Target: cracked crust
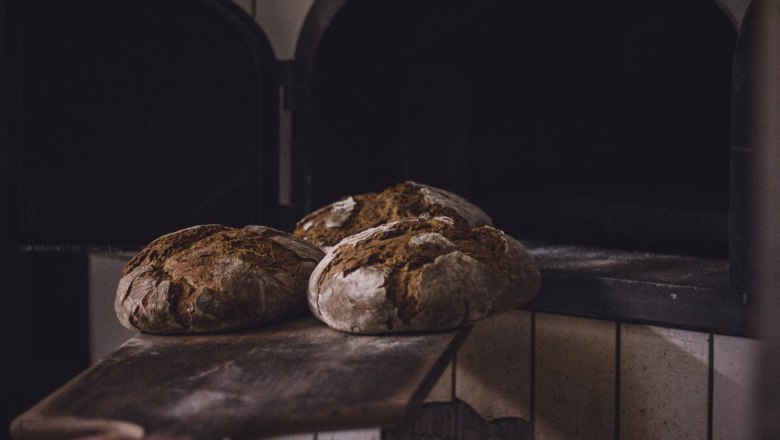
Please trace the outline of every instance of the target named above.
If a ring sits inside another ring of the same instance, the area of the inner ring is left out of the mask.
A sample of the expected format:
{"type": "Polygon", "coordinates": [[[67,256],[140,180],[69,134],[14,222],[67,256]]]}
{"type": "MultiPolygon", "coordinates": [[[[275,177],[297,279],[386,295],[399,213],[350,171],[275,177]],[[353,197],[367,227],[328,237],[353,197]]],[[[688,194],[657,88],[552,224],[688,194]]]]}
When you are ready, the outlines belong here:
{"type": "Polygon", "coordinates": [[[310,309],[320,319],[335,329],[355,333],[378,333],[435,330],[462,326],[516,307],[530,300],[540,287],[540,272],[527,250],[518,242],[498,229],[487,226],[468,228],[447,217],[406,219],[378,226],[346,238],[330,250],[315,268],[309,280],[308,295],[310,309]]]}
{"type": "Polygon", "coordinates": [[[319,249],[284,232],[261,226],[249,226],[239,229],[216,225],[201,225],[174,232],[156,239],[131,260],[124,269],[116,294],[115,309],[120,322],[127,328],[152,333],[195,333],[219,331],[247,327],[273,321],[304,312],[306,307],[306,283],[311,272],[323,254],[319,249]]]}
{"type": "Polygon", "coordinates": [[[484,225],[492,225],[492,219],[479,208],[456,194],[440,189],[408,181],[377,193],[367,193],[348,197],[311,213],[299,221],[293,234],[310,242],[326,250],[348,236],[376,226],[405,218],[423,216],[448,216],[460,225],[471,228],[484,225]]]}

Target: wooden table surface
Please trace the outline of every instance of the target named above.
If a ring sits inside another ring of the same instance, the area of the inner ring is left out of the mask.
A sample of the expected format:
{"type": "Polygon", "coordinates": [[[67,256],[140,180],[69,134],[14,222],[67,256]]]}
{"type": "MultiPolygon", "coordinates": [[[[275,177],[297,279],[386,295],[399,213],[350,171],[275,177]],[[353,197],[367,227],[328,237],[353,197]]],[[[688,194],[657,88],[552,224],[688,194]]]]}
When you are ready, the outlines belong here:
{"type": "Polygon", "coordinates": [[[138,335],[16,419],[11,426],[12,437],[18,439],[78,437],[97,432],[108,438],[140,438],[154,434],[157,438],[169,436],[189,436],[196,439],[248,438],[327,429],[342,429],[391,425],[422,401],[465,337],[467,330],[405,335],[352,335],[334,331],[313,318],[307,317],[246,331],[213,335],[181,336],[138,335]]]}

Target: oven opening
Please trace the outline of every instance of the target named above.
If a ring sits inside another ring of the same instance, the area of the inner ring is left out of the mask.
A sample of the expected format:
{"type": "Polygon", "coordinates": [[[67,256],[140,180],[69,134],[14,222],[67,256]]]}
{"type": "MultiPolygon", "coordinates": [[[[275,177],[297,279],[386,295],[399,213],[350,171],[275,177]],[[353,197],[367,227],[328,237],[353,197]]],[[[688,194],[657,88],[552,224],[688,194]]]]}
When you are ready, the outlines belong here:
{"type": "Polygon", "coordinates": [[[311,149],[312,209],[330,203],[347,194],[380,190],[407,178],[461,193],[489,213],[498,227],[519,238],[554,243],[705,257],[728,258],[729,144],[731,69],[736,33],[725,14],[711,0],[623,2],[534,1],[530,2],[414,1],[348,2],[332,21],[320,43],[312,76],[313,133],[311,149]]]}
{"type": "Polygon", "coordinates": [[[744,207],[751,196],[735,183],[732,158],[732,70],[737,34],[727,14],[713,0],[634,0],[623,2],[474,1],[416,1],[346,2],[334,15],[310,23],[327,23],[318,40],[302,38],[298,47],[309,83],[308,120],[297,144],[302,156],[303,207],[318,208],[349,194],[380,190],[408,178],[462,194],[490,214],[496,226],[528,244],[543,272],[542,291],[528,306],[531,310],[744,335],[746,298],[739,281],[751,250],[741,238],[751,213],[737,211],[737,224],[730,206],[744,207]]]}
{"type": "Polygon", "coordinates": [[[23,25],[19,33],[19,111],[19,241],[35,245],[116,246],[133,247],[163,234],[195,224],[212,223],[243,225],[257,222],[274,209],[270,198],[262,195],[271,185],[272,148],[276,149],[276,92],[275,63],[271,49],[254,22],[226,4],[202,1],[139,2],[135,1],[95,2],[87,0],[64,4],[51,1],[21,2],[19,12],[23,25]]]}

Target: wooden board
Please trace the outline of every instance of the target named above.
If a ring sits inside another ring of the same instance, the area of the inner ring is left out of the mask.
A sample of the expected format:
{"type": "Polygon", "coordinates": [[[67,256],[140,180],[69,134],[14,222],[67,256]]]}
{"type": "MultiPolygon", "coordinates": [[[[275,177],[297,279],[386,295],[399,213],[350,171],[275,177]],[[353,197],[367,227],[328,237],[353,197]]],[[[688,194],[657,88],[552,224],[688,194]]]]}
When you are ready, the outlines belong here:
{"type": "Polygon", "coordinates": [[[312,318],[304,318],[254,330],[214,335],[180,336],[138,335],[14,421],[10,430],[15,439],[76,437],[91,433],[121,434],[129,438],[152,434],[190,436],[194,438],[254,438],[302,431],[388,425],[394,423],[419,403],[444,369],[465,336],[466,330],[407,335],[361,336],[337,332],[312,318]]]}

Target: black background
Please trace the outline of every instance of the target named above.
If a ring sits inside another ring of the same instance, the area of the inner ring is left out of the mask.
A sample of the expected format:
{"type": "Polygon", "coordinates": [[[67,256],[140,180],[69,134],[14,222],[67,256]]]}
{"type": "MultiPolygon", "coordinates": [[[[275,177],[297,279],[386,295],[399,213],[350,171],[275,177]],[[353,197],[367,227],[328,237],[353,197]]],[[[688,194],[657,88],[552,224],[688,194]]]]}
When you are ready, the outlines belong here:
{"type": "Polygon", "coordinates": [[[638,250],[725,257],[728,253],[729,163],[731,72],[736,32],[722,11],[711,0],[555,1],[381,1],[348,3],[335,19],[323,39],[314,72],[313,99],[315,127],[312,147],[314,206],[322,205],[362,187],[377,191],[406,177],[456,191],[483,207],[499,227],[521,238],[638,250]]]}

